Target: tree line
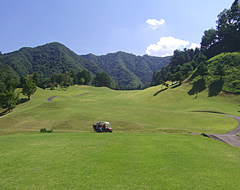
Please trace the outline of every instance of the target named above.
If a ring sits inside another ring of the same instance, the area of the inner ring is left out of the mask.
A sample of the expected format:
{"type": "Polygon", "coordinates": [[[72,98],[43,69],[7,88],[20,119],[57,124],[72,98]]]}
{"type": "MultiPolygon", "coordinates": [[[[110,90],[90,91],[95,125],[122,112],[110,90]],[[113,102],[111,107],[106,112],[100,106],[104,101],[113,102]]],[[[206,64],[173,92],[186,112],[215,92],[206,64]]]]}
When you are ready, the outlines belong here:
{"type": "MultiPolygon", "coordinates": [[[[204,76],[208,75],[207,60],[208,59],[223,52],[229,52],[240,51],[240,4],[239,0],[235,0],[232,5],[230,9],[224,9],[218,16],[217,24],[216,29],[211,28],[211,29],[205,31],[201,41],[201,49],[196,48],[195,50],[191,49],[184,49],[183,51],[175,50],[170,62],[167,66],[163,67],[158,71],[153,74],[151,85],[156,85],[163,84],[167,81],[172,81],[173,83],[177,81],[181,84],[183,80],[187,78],[191,75],[190,79],[193,79],[198,76],[204,78],[204,76]]],[[[216,66],[214,74],[216,75],[220,75],[221,79],[225,74],[224,70],[224,66],[220,61],[216,66]]]]}
{"type": "MultiPolygon", "coordinates": [[[[32,48],[22,48],[16,51],[0,55],[0,68],[7,66],[10,68],[8,72],[15,78],[19,78],[22,76],[26,76],[31,73],[37,72],[40,76],[42,82],[48,79],[47,83],[51,83],[51,76],[58,74],[64,74],[72,70],[77,73],[85,69],[91,72],[93,78],[98,71],[105,71],[110,75],[115,82],[115,89],[129,89],[144,88],[145,86],[149,86],[153,72],[160,69],[163,66],[168,64],[170,57],[163,57],[165,58],[143,55],[145,56],[138,56],[123,52],[110,53],[106,55],[96,56],[92,54],[84,55],[78,55],[62,44],[55,42],[32,48]]],[[[79,84],[79,80],[78,82],[73,81],[74,83],[79,84]]]]}
{"type": "Polygon", "coordinates": [[[10,112],[15,108],[17,104],[19,104],[21,100],[20,97],[20,92],[24,95],[28,97],[27,98],[29,101],[31,96],[32,95],[36,92],[37,88],[36,82],[36,78],[33,78],[37,75],[30,75],[23,80],[19,81],[13,80],[15,79],[11,77],[1,70],[0,73],[1,73],[0,78],[0,107],[7,110],[6,111],[6,112],[10,112]],[[18,91],[16,90],[18,85],[22,87],[22,91],[18,91]]]}
{"type": "Polygon", "coordinates": [[[152,84],[153,86],[158,85],[163,82],[170,81],[173,83],[177,81],[181,82],[190,75],[192,71],[198,67],[199,63],[206,60],[206,56],[203,55],[197,47],[195,50],[191,49],[184,49],[183,51],[177,50],[174,51],[174,55],[171,58],[170,64],[164,67],[160,70],[154,73],[152,80],[152,84]]]}
{"type": "Polygon", "coordinates": [[[205,30],[201,42],[201,49],[204,54],[209,58],[223,52],[233,52],[240,51],[240,2],[239,0],[235,0],[232,5],[230,9],[225,9],[218,15],[218,19],[216,22],[216,29],[210,28],[212,29],[205,30]]]}
{"type": "Polygon", "coordinates": [[[58,74],[54,74],[51,78],[41,81],[40,76],[37,72],[31,74],[24,77],[22,76],[19,80],[11,76],[8,72],[8,67],[0,69],[0,107],[4,109],[8,112],[12,111],[21,101],[20,97],[20,93],[27,96],[27,99],[30,100],[30,98],[36,91],[38,86],[39,87],[44,89],[49,88],[52,90],[56,89],[58,87],[66,88],[75,84],[80,85],[93,85],[99,87],[106,86],[104,87],[115,88],[115,83],[113,79],[105,72],[97,72],[95,77],[92,77],[92,73],[85,69],[77,73],[73,71],[65,72],[64,74],[60,73],[58,74]]]}
{"type": "Polygon", "coordinates": [[[39,87],[44,88],[42,89],[49,88],[54,89],[59,86],[62,87],[66,87],[64,88],[74,85],[91,85],[99,87],[104,86],[114,89],[115,87],[115,83],[113,79],[105,72],[97,72],[95,76],[93,77],[92,73],[89,71],[85,69],[81,71],[77,73],[76,74],[73,70],[63,73],[55,74],[50,78],[45,80],[41,83],[39,87]]]}

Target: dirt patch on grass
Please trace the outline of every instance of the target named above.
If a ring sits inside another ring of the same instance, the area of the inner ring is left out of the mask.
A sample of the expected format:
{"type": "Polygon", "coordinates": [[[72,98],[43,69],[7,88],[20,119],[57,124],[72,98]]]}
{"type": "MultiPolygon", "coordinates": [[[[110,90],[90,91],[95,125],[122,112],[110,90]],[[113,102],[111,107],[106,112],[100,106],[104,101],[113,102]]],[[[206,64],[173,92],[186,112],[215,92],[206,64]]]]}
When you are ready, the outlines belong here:
{"type": "Polygon", "coordinates": [[[77,97],[89,94],[91,92],[88,92],[86,93],[74,96],[75,97],[77,97]]]}
{"type": "Polygon", "coordinates": [[[52,102],[52,99],[58,96],[53,96],[51,97],[46,99],[47,102],[52,102]]]}
{"type": "MultiPolygon", "coordinates": [[[[46,99],[47,102],[52,102],[52,99],[56,97],[59,97],[57,96],[53,96],[46,99]]],[[[91,92],[88,92],[86,93],[74,96],[75,97],[77,97],[89,94],[91,92]]]]}

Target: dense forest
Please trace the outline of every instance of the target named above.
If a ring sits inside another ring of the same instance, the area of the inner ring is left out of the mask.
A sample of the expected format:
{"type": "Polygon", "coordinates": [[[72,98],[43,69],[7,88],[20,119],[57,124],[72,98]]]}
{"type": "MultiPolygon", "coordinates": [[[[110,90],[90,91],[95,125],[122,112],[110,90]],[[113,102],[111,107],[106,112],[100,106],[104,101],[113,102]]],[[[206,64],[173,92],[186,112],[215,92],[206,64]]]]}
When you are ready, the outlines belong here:
{"type": "Polygon", "coordinates": [[[92,54],[84,55],[83,57],[93,62],[100,68],[109,74],[117,83],[119,89],[133,89],[137,87],[141,89],[149,86],[153,73],[169,63],[171,57],[155,57],[146,55],[142,56],[138,56],[130,54],[123,52],[117,52],[115,53],[110,53],[106,55],[96,56],[92,54]]]}
{"type": "Polygon", "coordinates": [[[223,52],[235,52],[240,50],[240,2],[239,0],[235,0],[232,5],[230,9],[225,9],[218,15],[218,19],[216,22],[216,29],[210,28],[212,29],[206,30],[205,29],[204,34],[202,38],[201,45],[201,49],[202,53],[208,57],[206,58],[210,58],[214,56],[223,52]]]}
{"type": "MultiPolygon", "coordinates": [[[[106,72],[114,81],[114,88],[119,89],[134,89],[147,87],[150,83],[152,74],[157,70],[169,63],[170,59],[169,57],[164,58],[148,56],[136,56],[132,54],[122,52],[112,53],[105,56],[96,56],[92,54],[79,56],[69,49],[60,43],[55,42],[32,48],[21,48],[20,50],[6,54],[0,55],[0,69],[17,80],[30,74],[37,73],[39,74],[40,80],[39,86],[43,87],[51,83],[57,83],[53,80],[58,74],[58,78],[65,78],[65,83],[76,84],[80,84],[79,80],[81,79],[79,72],[86,70],[91,73],[91,80],[95,76],[97,72],[106,72]],[[70,77],[73,80],[66,79],[70,77]]],[[[84,84],[91,84],[92,80],[86,82],[86,77],[84,84]]]]}
{"type": "Polygon", "coordinates": [[[210,95],[217,95],[220,91],[224,91],[230,93],[240,94],[240,22],[240,4],[239,0],[235,0],[230,9],[224,9],[218,16],[216,29],[211,28],[211,29],[205,31],[201,41],[201,49],[184,49],[183,51],[175,50],[170,62],[168,65],[155,72],[152,79],[152,85],[156,85],[163,84],[167,81],[171,81],[173,82],[177,81],[181,84],[183,80],[190,81],[193,85],[193,91],[188,93],[197,93],[207,88],[211,91],[210,95]]]}
{"type": "Polygon", "coordinates": [[[18,77],[26,76],[35,72],[37,72],[40,76],[41,80],[46,80],[44,79],[51,78],[55,74],[63,73],[73,70],[76,72],[83,71],[81,70],[86,69],[92,73],[96,73],[99,69],[97,65],[79,56],[63,45],[59,43],[55,42],[32,48],[21,48],[20,50],[6,54],[0,55],[0,68],[7,68],[12,73],[14,78],[18,77]]]}

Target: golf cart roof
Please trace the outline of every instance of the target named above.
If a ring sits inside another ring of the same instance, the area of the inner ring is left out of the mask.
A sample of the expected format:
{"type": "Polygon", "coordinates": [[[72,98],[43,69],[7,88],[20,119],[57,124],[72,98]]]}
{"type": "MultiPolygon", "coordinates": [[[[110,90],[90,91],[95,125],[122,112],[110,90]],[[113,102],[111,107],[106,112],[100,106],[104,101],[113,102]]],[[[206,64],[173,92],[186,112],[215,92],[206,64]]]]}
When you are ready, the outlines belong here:
{"type": "Polygon", "coordinates": [[[109,124],[111,123],[107,122],[99,121],[101,122],[96,122],[96,124],[102,124],[111,125],[109,124]]]}

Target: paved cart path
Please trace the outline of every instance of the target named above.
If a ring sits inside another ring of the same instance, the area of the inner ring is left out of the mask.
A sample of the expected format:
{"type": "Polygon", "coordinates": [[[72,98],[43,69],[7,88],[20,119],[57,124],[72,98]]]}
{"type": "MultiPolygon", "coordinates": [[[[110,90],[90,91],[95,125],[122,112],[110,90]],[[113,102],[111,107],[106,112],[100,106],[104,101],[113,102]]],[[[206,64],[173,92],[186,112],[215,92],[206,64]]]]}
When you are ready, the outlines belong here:
{"type": "Polygon", "coordinates": [[[233,130],[225,134],[209,134],[209,136],[217,140],[224,142],[233,146],[235,146],[240,148],[240,137],[236,135],[240,135],[240,117],[234,116],[223,114],[224,115],[228,117],[230,117],[236,119],[238,122],[238,127],[233,130]]]}

